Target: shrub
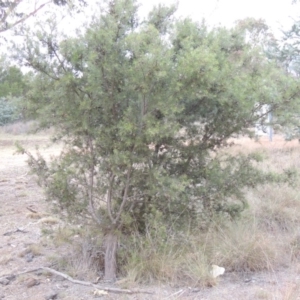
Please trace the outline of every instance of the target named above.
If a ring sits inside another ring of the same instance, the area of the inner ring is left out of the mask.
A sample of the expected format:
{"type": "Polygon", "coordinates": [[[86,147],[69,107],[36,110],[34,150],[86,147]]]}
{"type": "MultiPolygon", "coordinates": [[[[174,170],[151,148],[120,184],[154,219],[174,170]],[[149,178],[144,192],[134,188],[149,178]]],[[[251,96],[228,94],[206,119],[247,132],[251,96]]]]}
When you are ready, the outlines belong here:
{"type": "Polygon", "coordinates": [[[3,98],[0,98],[0,126],[11,123],[17,120],[18,119],[16,106],[14,104],[7,100],[3,98]]]}

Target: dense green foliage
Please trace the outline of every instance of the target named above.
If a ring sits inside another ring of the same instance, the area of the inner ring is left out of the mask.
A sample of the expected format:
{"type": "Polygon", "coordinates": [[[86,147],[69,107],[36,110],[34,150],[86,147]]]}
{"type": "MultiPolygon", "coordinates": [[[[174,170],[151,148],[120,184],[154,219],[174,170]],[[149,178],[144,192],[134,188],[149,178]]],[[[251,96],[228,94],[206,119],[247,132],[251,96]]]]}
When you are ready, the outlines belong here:
{"type": "Polygon", "coordinates": [[[17,67],[11,66],[10,67],[4,68],[0,68],[0,96],[1,98],[14,97],[20,97],[24,95],[26,91],[26,83],[25,78],[21,71],[17,67]]]}
{"type": "Polygon", "coordinates": [[[231,217],[238,215],[247,204],[242,192],[244,188],[265,182],[281,180],[277,176],[257,171],[257,156],[233,156],[219,153],[219,149],[227,145],[228,138],[238,134],[252,134],[249,130],[259,118],[258,112],[263,104],[270,104],[273,109],[280,109],[295,96],[294,79],[289,77],[267,58],[257,45],[246,42],[245,30],[217,28],[209,31],[204,24],[197,24],[189,19],[177,20],[173,18],[174,7],[157,6],[149,15],[149,19],[139,23],[136,2],[132,0],[108,1],[106,12],[94,18],[89,27],[76,38],[65,38],[61,42],[52,30],[39,31],[34,35],[28,34],[27,45],[18,53],[22,60],[36,71],[36,77],[27,96],[27,110],[41,121],[41,127],[53,126],[57,129],[55,139],[64,142],[64,151],[49,166],[41,156],[36,159],[29,153],[31,166],[39,175],[40,180],[46,184],[49,197],[59,199],[57,210],[67,210],[73,220],[90,215],[105,233],[123,232],[127,234],[136,229],[143,233],[148,221],[159,212],[168,224],[200,226],[208,224],[214,214],[224,213],[231,217]]]}
{"type": "Polygon", "coordinates": [[[18,118],[17,114],[16,116],[16,110],[17,112],[16,106],[11,103],[3,98],[0,98],[0,126],[5,125],[17,120],[18,118]]]}
{"type": "Polygon", "coordinates": [[[20,70],[20,69],[14,66],[9,66],[7,63],[7,58],[1,56],[0,63],[0,126],[13,122],[20,118],[22,114],[18,108],[17,104],[21,104],[23,95],[25,95],[27,86],[25,77],[20,70]]]}

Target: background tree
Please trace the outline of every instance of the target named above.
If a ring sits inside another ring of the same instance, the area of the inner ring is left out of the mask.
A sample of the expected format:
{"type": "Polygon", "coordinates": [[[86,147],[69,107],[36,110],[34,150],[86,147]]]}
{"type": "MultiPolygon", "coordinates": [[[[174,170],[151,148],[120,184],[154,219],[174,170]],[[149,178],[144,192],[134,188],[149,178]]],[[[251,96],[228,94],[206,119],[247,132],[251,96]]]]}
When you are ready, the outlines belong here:
{"type": "MultiPolygon", "coordinates": [[[[283,38],[279,40],[274,43],[268,48],[266,53],[269,59],[273,60],[280,67],[285,70],[286,73],[295,78],[299,78],[300,72],[300,21],[295,19],[294,23],[289,30],[283,31],[283,38]]],[[[287,139],[298,138],[300,137],[300,122],[299,113],[300,109],[297,101],[289,101],[288,105],[289,109],[278,112],[276,117],[279,122],[283,125],[283,129],[285,133],[287,139]]],[[[294,90],[296,94],[299,89],[299,85],[298,80],[294,80],[294,90]]],[[[298,1],[294,1],[295,3],[298,1]]]]}
{"type": "Polygon", "coordinates": [[[265,20],[252,18],[249,18],[251,17],[240,20],[239,19],[236,23],[236,28],[240,30],[246,34],[246,40],[249,41],[252,46],[260,48],[261,50],[265,50],[276,41],[274,36],[268,25],[266,24],[265,20]]]}
{"type": "Polygon", "coordinates": [[[6,98],[10,96],[15,97],[19,97],[23,95],[25,93],[26,89],[26,81],[25,77],[19,68],[8,64],[8,60],[7,58],[3,56],[0,60],[0,98],[6,98]]]}
{"type": "Polygon", "coordinates": [[[0,126],[17,120],[21,118],[22,114],[18,108],[19,104],[21,105],[22,99],[26,92],[27,84],[26,78],[18,67],[10,65],[8,61],[7,57],[3,56],[0,59],[0,126]]]}
{"type": "Polygon", "coordinates": [[[41,128],[52,126],[56,129],[55,140],[63,141],[64,149],[59,157],[48,163],[39,155],[35,157],[24,149],[19,149],[28,154],[31,167],[39,176],[40,182],[45,182],[49,199],[59,199],[58,211],[67,210],[72,221],[92,218],[105,237],[105,279],[116,279],[116,253],[119,238],[136,230],[143,233],[149,221],[160,215],[166,224],[176,224],[178,230],[188,224],[197,228],[209,223],[214,214],[225,214],[234,219],[247,205],[243,192],[243,188],[279,178],[271,174],[260,173],[255,167],[257,159],[254,155],[244,156],[224,154],[216,155],[232,135],[252,133],[248,130],[259,118],[257,113],[263,104],[269,104],[278,109],[295,96],[293,89],[293,79],[287,76],[261,52],[251,47],[240,30],[219,28],[211,30],[188,19],[178,20],[171,18],[174,7],[159,6],[153,9],[147,20],[139,23],[136,0],[117,0],[106,2],[107,7],[104,13],[94,18],[85,32],[75,38],[66,38],[60,42],[53,30],[38,31],[34,34],[30,33],[23,48],[19,48],[18,56],[21,62],[34,69],[36,75],[26,98],[27,109],[35,117],[40,119],[41,128]]]}

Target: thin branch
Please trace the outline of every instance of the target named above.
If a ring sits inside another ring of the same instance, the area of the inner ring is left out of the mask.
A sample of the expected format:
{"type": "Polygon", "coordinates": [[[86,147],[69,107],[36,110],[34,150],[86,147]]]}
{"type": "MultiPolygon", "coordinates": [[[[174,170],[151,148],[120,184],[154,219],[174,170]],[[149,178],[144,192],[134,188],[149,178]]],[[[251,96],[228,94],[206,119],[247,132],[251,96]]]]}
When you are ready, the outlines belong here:
{"type": "Polygon", "coordinates": [[[128,190],[129,188],[132,170],[132,166],[131,166],[127,173],[127,177],[126,182],[125,189],[121,205],[118,213],[115,219],[114,220],[114,224],[118,224],[117,223],[119,220],[124,207],[126,202],[127,202],[128,196],[128,190]]]}
{"type": "Polygon", "coordinates": [[[92,160],[89,172],[89,185],[88,190],[89,200],[89,204],[90,212],[94,220],[97,224],[101,225],[101,221],[97,216],[95,211],[94,202],[94,170],[94,153],[93,144],[91,140],[89,137],[88,142],[91,154],[92,160]]]}
{"type": "MultiPolygon", "coordinates": [[[[57,80],[61,79],[59,77],[55,77],[48,72],[43,68],[40,66],[39,62],[36,63],[31,60],[27,60],[27,66],[29,66],[33,68],[35,70],[37,70],[46,75],[50,78],[57,81],[57,80]]],[[[57,75],[55,74],[54,74],[55,76],[57,75]]]]}
{"type": "Polygon", "coordinates": [[[68,69],[67,71],[63,62],[59,57],[59,56],[55,48],[52,44],[52,41],[49,46],[51,47],[51,51],[52,50],[60,65],[60,68],[61,66],[63,70],[67,73],[68,71],[68,69]]]}
{"type": "MultiPolygon", "coordinates": [[[[25,21],[29,18],[35,14],[45,6],[52,2],[53,1],[49,1],[47,2],[46,2],[42,4],[37,8],[27,15],[14,23],[10,24],[8,27],[1,29],[0,28],[0,32],[3,32],[21,23],[25,21]]],[[[8,15],[7,14],[4,20],[5,21],[7,19],[8,15]]],[[[18,2],[17,6],[19,4],[18,2]]]]}
{"type": "Polygon", "coordinates": [[[114,177],[115,177],[112,173],[109,179],[109,186],[107,194],[107,209],[109,217],[112,223],[114,224],[114,219],[112,215],[112,209],[111,205],[112,195],[112,189],[114,181],[114,177]]]}
{"type": "Polygon", "coordinates": [[[131,290],[118,288],[114,288],[106,287],[101,285],[95,284],[91,282],[78,280],[74,279],[70,276],[64,273],[62,273],[51,268],[47,267],[38,267],[40,268],[31,269],[20,273],[7,275],[1,277],[0,279],[3,279],[8,277],[10,278],[14,278],[21,275],[28,273],[35,272],[39,270],[43,270],[48,272],[52,274],[60,276],[73,283],[82,285],[86,286],[90,286],[94,288],[113,293],[120,293],[131,294],[138,293],[153,294],[153,292],[151,292],[143,290],[135,289],[131,290]]]}

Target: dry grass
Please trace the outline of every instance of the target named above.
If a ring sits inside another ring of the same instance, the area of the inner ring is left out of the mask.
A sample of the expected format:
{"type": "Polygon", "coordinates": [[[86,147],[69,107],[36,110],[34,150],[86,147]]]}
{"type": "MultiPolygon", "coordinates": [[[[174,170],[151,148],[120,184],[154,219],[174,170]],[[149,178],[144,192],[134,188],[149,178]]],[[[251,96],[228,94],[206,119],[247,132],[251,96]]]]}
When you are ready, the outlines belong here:
{"type": "MultiPolygon", "coordinates": [[[[0,144],[2,148],[1,151],[1,158],[5,160],[5,159],[9,159],[8,160],[14,156],[14,162],[19,161],[18,166],[25,165],[25,156],[21,155],[15,155],[17,151],[16,143],[23,145],[26,149],[30,151],[34,154],[36,153],[36,146],[38,145],[45,158],[48,159],[53,156],[57,155],[61,152],[62,146],[61,144],[51,144],[50,139],[51,135],[49,134],[52,130],[47,131],[43,131],[33,134],[26,130],[16,131],[12,130],[12,132],[3,125],[0,129],[0,144]]],[[[17,179],[16,183],[24,183],[19,180],[21,178],[15,178],[17,179]]],[[[21,176],[25,181],[26,173],[25,175],[21,176]]],[[[9,124],[9,128],[15,126],[14,124],[10,125],[9,124]]],[[[7,181],[3,178],[3,182],[7,181]]]]}
{"type": "Polygon", "coordinates": [[[298,283],[291,282],[287,284],[283,291],[282,295],[282,299],[285,300],[297,300],[299,299],[300,291],[300,284],[298,283]]]}
{"type": "Polygon", "coordinates": [[[27,213],[26,216],[27,218],[32,219],[41,219],[43,216],[43,214],[31,212],[29,213],[27,213]]]}
{"type": "MultiPolygon", "coordinates": [[[[209,271],[212,263],[226,268],[226,272],[252,272],[269,271],[273,273],[282,266],[288,266],[300,257],[300,237],[299,233],[300,219],[300,193],[296,187],[300,185],[298,178],[293,186],[286,184],[277,185],[269,184],[250,190],[246,191],[250,208],[243,213],[241,219],[231,223],[213,224],[211,228],[207,234],[186,232],[181,239],[163,234],[156,230],[156,235],[150,233],[145,237],[137,237],[131,244],[131,256],[128,260],[125,270],[126,277],[121,281],[130,285],[143,282],[153,282],[157,281],[178,284],[187,284],[191,286],[203,286],[216,284],[216,280],[212,280],[209,271]]],[[[239,139],[233,147],[225,149],[232,154],[243,152],[248,153],[259,150],[266,160],[259,166],[266,170],[280,171],[290,167],[300,168],[299,152],[300,146],[298,142],[287,142],[278,138],[272,143],[266,140],[255,142],[246,139],[239,139]]],[[[258,291],[257,299],[271,299],[270,293],[266,291],[258,291]]]]}
{"type": "Polygon", "coordinates": [[[251,153],[258,150],[262,151],[266,150],[268,152],[272,152],[272,150],[278,150],[293,149],[299,147],[299,143],[297,140],[287,141],[281,136],[280,137],[279,135],[274,137],[272,142],[269,141],[268,137],[262,137],[258,140],[256,141],[252,139],[245,137],[240,137],[237,139],[232,139],[228,142],[233,142],[234,144],[233,146],[229,148],[230,150],[229,151],[236,153],[240,152],[247,153],[251,153]]]}
{"type": "Polygon", "coordinates": [[[97,278],[101,277],[101,271],[103,270],[104,266],[103,254],[101,246],[101,238],[95,238],[97,234],[77,226],[67,225],[63,225],[46,234],[49,241],[49,237],[56,248],[60,249],[60,255],[49,257],[49,260],[59,267],[57,268],[75,278],[82,280],[87,280],[95,282],[97,278]]]}
{"type": "Polygon", "coordinates": [[[0,265],[5,265],[11,261],[13,260],[13,256],[10,252],[10,254],[4,254],[3,256],[3,253],[0,257],[0,265]]]}
{"type": "Polygon", "coordinates": [[[41,244],[31,244],[30,246],[29,244],[28,250],[35,256],[39,256],[43,254],[43,248],[41,244]]]}
{"type": "Polygon", "coordinates": [[[24,134],[28,133],[33,130],[35,124],[31,121],[32,122],[24,122],[18,121],[20,122],[15,122],[11,124],[5,125],[1,127],[1,131],[7,134],[18,135],[24,134]]]}
{"type": "Polygon", "coordinates": [[[39,221],[39,223],[50,225],[54,225],[60,223],[61,221],[57,218],[52,216],[48,216],[48,217],[41,218],[39,221]]]}
{"type": "Polygon", "coordinates": [[[299,216],[300,206],[300,194],[298,190],[286,185],[277,186],[271,185],[266,185],[259,188],[253,193],[253,198],[251,199],[251,206],[252,212],[256,217],[259,223],[258,225],[262,230],[266,230],[270,232],[274,232],[280,231],[291,232],[299,226],[300,222],[299,216]]]}
{"type": "Polygon", "coordinates": [[[291,260],[297,262],[298,262],[300,258],[300,235],[298,232],[291,238],[290,243],[291,260]]]}
{"type": "Polygon", "coordinates": [[[201,245],[188,237],[184,240],[179,241],[172,237],[164,241],[148,235],[148,238],[137,236],[130,246],[136,247],[131,250],[131,255],[126,264],[124,272],[127,274],[121,281],[124,287],[132,286],[138,283],[150,283],[161,282],[175,285],[179,284],[193,286],[210,286],[215,285],[216,281],[210,274],[210,265],[205,254],[202,243],[201,248],[197,247],[201,245]],[[183,242],[187,242],[186,246],[183,242]]]}
{"type": "Polygon", "coordinates": [[[217,264],[224,266],[229,271],[242,272],[247,272],[251,271],[254,272],[268,270],[273,270],[279,263],[278,253],[276,248],[277,244],[277,239],[258,230],[255,223],[248,221],[245,223],[241,221],[236,223],[230,224],[225,228],[220,228],[215,232],[210,233],[210,241],[214,249],[212,259],[217,262],[217,264]]]}
{"type": "Polygon", "coordinates": [[[16,194],[16,197],[19,198],[23,198],[28,196],[29,195],[25,192],[21,193],[16,194]]]}
{"type": "MultiPolygon", "coordinates": [[[[34,121],[17,121],[15,122],[10,124],[4,125],[0,127],[0,134],[7,134],[15,136],[25,135],[27,134],[31,134],[35,132],[37,127],[37,123],[34,121]]],[[[43,132],[48,135],[49,135],[54,131],[51,129],[46,130],[43,132]]]]}
{"type": "Polygon", "coordinates": [[[48,133],[46,132],[42,132],[37,134],[33,134],[31,131],[33,127],[32,128],[32,123],[25,123],[19,122],[21,123],[17,123],[4,126],[0,127],[0,141],[5,142],[6,146],[13,145],[15,141],[24,141],[31,140],[40,141],[44,141],[50,137],[48,133]]]}
{"type": "Polygon", "coordinates": [[[88,280],[94,282],[102,275],[101,270],[102,272],[104,264],[103,257],[103,253],[100,246],[89,238],[78,238],[78,240],[74,241],[70,247],[64,251],[64,255],[56,258],[55,260],[58,264],[59,268],[71,276],[78,279],[83,280],[88,280]]]}
{"type": "Polygon", "coordinates": [[[273,299],[273,298],[272,294],[268,291],[265,290],[261,288],[255,291],[255,297],[256,299],[265,300],[269,300],[273,299]]]}
{"type": "Polygon", "coordinates": [[[53,233],[53,241],[56,246],[58,246],[66,244],[71,244],[75,241],[82,236],[84,236],[84,234],[80,227],[68,225],[62,225],[64,226],[59,226],[53,233]]]}
{"type": "Polygon", "coordinates": [[[43,255],[43,245],[41,244],[30,244],[29,246],[18,254],[19,257],[23,257],[30,253],[34,256],[39,256],[43,255]]]}
{"type": "Polygon", "coordinates": [[[170,284],[185,285],[197,287],[210,286],[217,284],[218,280],[213,278],[210,273],[211,265],[216,264],[225,268],[227,272],[249,272],[272,271],[282,264],[286,262],[280,254],[284,251],[284,247],[280,244],[276,238],[262,232],[257,229],[255,223],[248,221],[245,223],[242,222],[230,223],[222,227],[215,227],[205,234],[198,234],[186,232],[184,236],[180,239],[174,237],[164,241],[149,236],[145,238],[139,236],[131,245],[135,245],[135,248],[131,248],[131,256],[128,261],[125,269],[126,277],[122,282],[131,285],[138,283],[147,283],[162,282],[170,284]]]}

